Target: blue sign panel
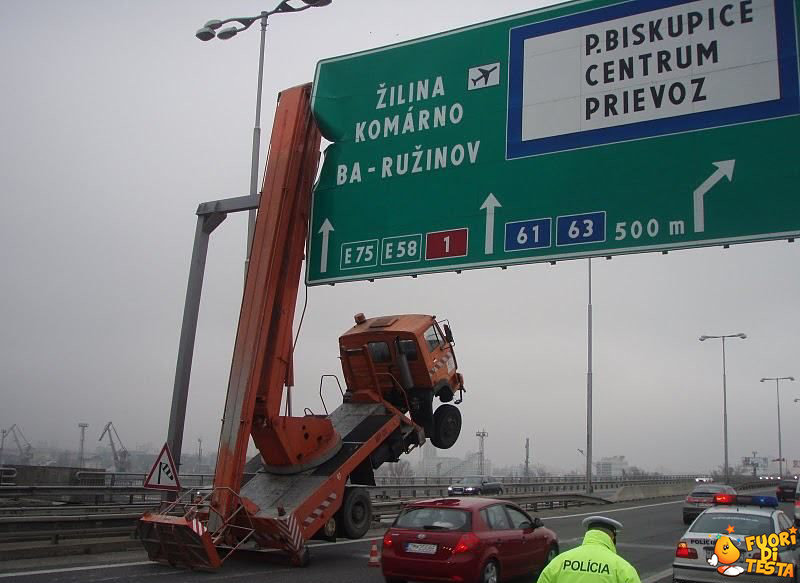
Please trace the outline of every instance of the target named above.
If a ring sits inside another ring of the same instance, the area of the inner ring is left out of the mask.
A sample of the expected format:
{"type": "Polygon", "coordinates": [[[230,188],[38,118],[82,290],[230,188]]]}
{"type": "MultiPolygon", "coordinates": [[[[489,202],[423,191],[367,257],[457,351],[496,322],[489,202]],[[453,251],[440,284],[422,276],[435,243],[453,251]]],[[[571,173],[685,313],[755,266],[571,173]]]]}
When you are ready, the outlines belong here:
{"type": "Polygon", "coordinates": [[[505,251],[516,251],[551,247],[551,218],[545,218],[522,221],[512,222],[505,224],[505,251]]]}
{"type": "Polygon", "coordinates": [[[562,216],[557,217],[557,237],[556,242],[557,246],[604,242],[606,238],[606,215],[605,211],[562,216]]]}

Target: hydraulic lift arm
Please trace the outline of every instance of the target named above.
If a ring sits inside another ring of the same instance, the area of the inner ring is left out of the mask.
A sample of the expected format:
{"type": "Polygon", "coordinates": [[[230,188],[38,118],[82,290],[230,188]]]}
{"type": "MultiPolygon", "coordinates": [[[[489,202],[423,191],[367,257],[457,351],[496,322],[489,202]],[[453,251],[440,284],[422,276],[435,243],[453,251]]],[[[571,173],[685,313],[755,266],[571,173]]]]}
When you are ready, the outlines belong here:
{"type": "Polygon", "coordinates": [[[271,142],[233,356],[215,476],[216,493],[213,505],[220,515],[228,516],[237,502],[231,492],[238,492],[241,484],[249,439],[252,436],[267,466],[274,471],[292,473],[306,469],[336,453],[339,442],[329,419],[281,417],[280,410],[284,387],[291,363],[292,328],[308,225],[311,193],[319,159],[320,133],[311,115],[310,100],[310,84],[282,91],[271,136],[271,142]]]}

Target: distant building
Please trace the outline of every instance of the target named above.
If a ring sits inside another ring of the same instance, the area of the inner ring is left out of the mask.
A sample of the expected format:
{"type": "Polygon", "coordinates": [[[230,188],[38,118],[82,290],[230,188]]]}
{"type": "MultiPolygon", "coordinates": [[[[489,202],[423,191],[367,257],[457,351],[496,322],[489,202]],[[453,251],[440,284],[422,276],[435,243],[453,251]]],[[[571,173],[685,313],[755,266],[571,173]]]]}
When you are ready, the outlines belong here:
{"type": "Polygon", "coordinates": [[[628,472],[628,463],[625,459],[625,456],[602,457],[598,462],[595,463],[595,474],[597,478],[603,478],[622,477],[628,472]]]}
{"type": "MultiPolygon", "coordinates": [[[[416,474],[419,476],[430,477],[460,477],[480,474],[480,462],[479,453],[475,452],[468,453],[464,459],[453,457],[447,457],[439,456],[438,451],[435,447],[428,445],[422,446],[423,457],[418,465],[416,474]]],[[[491,460],[485,458],[484,463],[484,475],[491,475],[492,464],[491,460]]]]}

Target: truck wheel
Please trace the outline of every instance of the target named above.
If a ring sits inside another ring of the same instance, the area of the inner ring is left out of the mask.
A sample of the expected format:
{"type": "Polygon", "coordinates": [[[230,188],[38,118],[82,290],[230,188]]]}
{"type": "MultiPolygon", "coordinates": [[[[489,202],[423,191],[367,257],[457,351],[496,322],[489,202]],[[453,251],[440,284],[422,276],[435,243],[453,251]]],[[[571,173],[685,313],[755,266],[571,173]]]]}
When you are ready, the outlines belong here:
{"type": "Polygon", "coordinates": [[[312,538],[332,542],[336,542],[337,527],[337,523],[335,517],[331,517],[317,532],[312,538]]]}
{"type": "Polygon", "coordinates": [[[433,416],[433,432],[431,436],[431,440],[434,446],[440,449],[448,449],[454,445],[459,437],[462,424],[462,420],[460,411],[457,407],[447,404],[443,404],[436,409],[433,416]]]}
{"type": "Polygon", "coordinates": [[[369,528],[371,523],[372,515],[371,503],[368,492],[363,488],[351,488],[349,487],[345,489],[344,500],[341,507],[336,516],[336,522],[340,530],[342,535],[350,539],[357,539],[362,538],[369,528]]]}

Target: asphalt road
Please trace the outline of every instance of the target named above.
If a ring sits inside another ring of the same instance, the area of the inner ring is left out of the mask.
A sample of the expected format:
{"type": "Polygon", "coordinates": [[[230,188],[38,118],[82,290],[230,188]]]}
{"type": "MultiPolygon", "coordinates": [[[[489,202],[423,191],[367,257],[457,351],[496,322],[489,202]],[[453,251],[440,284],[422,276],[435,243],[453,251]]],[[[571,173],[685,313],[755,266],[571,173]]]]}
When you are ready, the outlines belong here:
{"type": "MultiPolygon", "coordinates": [[[[139,581],[151,583],[208,583],[221,580],[234,581],[254,578],[267,583],[382,583],[381,570],[367,566],[371,544],[380,540],[380,532],[374,531],[373,536],[361,540],[313,545],[311,566],[303,569],[292,568],[277,555],[257,554],[230,559],[217,573],[203,573],[178,570],[148,562],[143,552],[116,553],[90,556],[29,560],[0,563],[0,582],[29,583],[89,583],[139,581]]],[[[618,552],[636,567],[643,583],[659,583],[671,580],[671,566],[677,541],[685,530],[681,517],[682,498],[672,498],[600,507],[538,512],[546,525],[558,534],[562,551],[580,544],[584,532],[580,522],[588,514],[605,514],[625,524],[618,537],[618,552]]],[[[792,512],[791,504],[782,504],[784,511],[792,512]]]]}

